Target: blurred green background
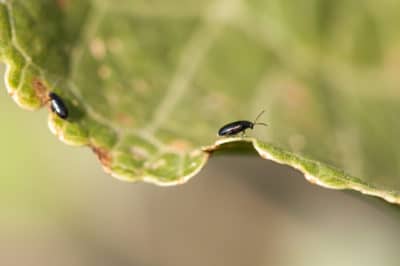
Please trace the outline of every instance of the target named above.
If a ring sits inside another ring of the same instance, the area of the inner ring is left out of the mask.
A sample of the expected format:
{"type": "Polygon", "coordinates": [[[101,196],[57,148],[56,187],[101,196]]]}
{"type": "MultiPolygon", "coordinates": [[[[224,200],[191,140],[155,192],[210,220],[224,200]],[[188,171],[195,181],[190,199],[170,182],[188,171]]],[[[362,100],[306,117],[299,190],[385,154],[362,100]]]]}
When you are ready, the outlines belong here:
{"type": "Polygon", "coordinates": [[[296,171],[261,159],[257,157],[213,157],[203,171],[188,183],[177,187],[163,188],[150,185],[125,183],[109,177],[101,170],[97,161],[88,149],[78,149],[61,144],[49,131],[46,124],[46,110],[34,113],[23,111],[10,99],[2,83],[0,90],[0,122],[3,126],[0,132],[1,161],[0,195],[0,251],[1,265],[80,265],[85,266],[114,265],[118,266],[131,265],[271,265],[279,266],[322,265],[398,265],[400,258],[397,245],[400,234],[400,224],[397,208],[381,201],[353,193],[327,190],[311,185],[296,171]]]}

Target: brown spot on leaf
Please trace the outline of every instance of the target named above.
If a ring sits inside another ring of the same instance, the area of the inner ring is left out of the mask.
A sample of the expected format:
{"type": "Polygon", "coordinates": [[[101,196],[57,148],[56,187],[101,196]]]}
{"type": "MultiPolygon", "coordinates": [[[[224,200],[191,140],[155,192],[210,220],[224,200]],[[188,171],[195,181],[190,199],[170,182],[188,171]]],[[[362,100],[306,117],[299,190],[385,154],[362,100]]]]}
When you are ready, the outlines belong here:
{"type": "Polygon", "coordinates": [[[91,147],[93,151],[97,156],[99,160],[105,168],[106,167],[110,167],[111,163],[111,154],[110,156],[109,152],[102,148],[91,146],[93,147],[91,147]]]}
{"type": "Polygon", "coordinates": [[[184,152],[190,149],[192,145],[187,141],[179,139],[177,139],[168,143],[168,147],[175,151],[180,152],[184,152]]]}
{"type": "Polygon", "coordinates": [[[136,79],[132,81],[132,86],[135,91],[136,92],[142,95],[144,95],[150,92],[150,86],[148,82],[146,80],[142,79],[136,79]]]}
{"type": "Polygon", "coordinates": [[[106,48],[104,42],[104,41],[99,38],[94,38],[94,39],[90,41],[89,45],[90,51],[93,57],[98,60],[104,59],[104,58],[106,54],[106,48]]]}
{"type": "Polygon", "coordinates": [[[56,0],[56,3],[58,7],[62,10],[65,10],[68,6],[70,2],[69,0],[56,0]]]}
{"type": "Polygon", "coordinates": [[[109,66],[105,65],[101,65],[98,69],[98,75],[102,80],[106,80],[106,79],[110,78],[111,74],[111,70],[109,66]]]}
{"type": "Polygon", "coordinates": [[[128,115],[124,113],[118,113],[116,116],[116,118],[119,124],[121,124],[123,126],[132,126],[134,124],[134,120],[128,115]]]}
{"type": "Polygon", "coordinates": [[[38,96],[42,103],[46,103],[49,99],[48,98],[48,89],[46,85],[38,78],[33,78],[32,82],[32,86],[35,91],[36,95],[38,96]]]}
{"type": "Polygon", "coordinates": [[[304,84],[294,81],[289,81],[284,88],[285,88],[286,92],[286,96],[285,94],[286,100],[286,106],[291,109],[300,109],[303,107],[308,105],[310,101],[309,96],[307,93],[307,89],[304,84]]]}

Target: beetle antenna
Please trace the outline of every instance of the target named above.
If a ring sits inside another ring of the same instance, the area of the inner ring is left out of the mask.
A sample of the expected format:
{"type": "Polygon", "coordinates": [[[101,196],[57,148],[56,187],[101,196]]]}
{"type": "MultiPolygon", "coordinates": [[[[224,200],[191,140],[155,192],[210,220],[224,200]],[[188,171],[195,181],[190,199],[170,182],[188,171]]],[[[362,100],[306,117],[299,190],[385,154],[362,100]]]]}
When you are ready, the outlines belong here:
{"type": "Polygon", "coordinates": [[[254,123],[254,125],[263,125],[267,127],[269,125],[265,123],[254,123]]]}
{"type": "Polygon", "coordinates": [[[51,90],[55,90],[54,89],[58,84],[61,79],[62,78],[58,78],[58,80],[57,78],[51,86],[51,90]]]}
{"type": "Polygon", "coordinates": [[[257,116],[253,123],[253,124],[257,124],[257,121],[261,115],[266,111],[264,110],[262,110],[257,116]]]}

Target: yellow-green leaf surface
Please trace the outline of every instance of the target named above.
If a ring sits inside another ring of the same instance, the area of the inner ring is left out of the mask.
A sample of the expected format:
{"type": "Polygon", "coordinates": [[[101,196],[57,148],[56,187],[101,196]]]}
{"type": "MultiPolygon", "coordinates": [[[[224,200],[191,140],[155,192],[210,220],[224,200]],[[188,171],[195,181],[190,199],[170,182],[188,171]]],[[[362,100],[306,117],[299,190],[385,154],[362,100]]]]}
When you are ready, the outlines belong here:
{"type": "Polygon", "coordinates": [[[400,203],[400,147],[397,140],[400,135],[400,31],[400,2],[388,0],[378,1],[270,0],[165,1],[129,0],[110,1],[102,0],[0,0],[0,59],[8,66],[5,76],[7,91],[21,107],[32,110],[48,106],[48,92],[55,91],[65,101],[71,115],[65,121],[49,111],[49,128],[64,142],[74,145],[87,145],[95,152],[105,170],[117,178],[132,181],[144,181],[164,185],[183,183],[199,171],[213,152],[243,152],[255,149],[263,158],[286,164],[303,172],[309,181],[325,187],[337,189],[352,189],[383,198],[390,202],[400,203]],[[258,126],[247,132],[247,137],[217,138],[216,133],[224,123],[240,119],[252,120],[263,109],[267,110],[261,120],[268,123],[269,127],[258,126]]]}

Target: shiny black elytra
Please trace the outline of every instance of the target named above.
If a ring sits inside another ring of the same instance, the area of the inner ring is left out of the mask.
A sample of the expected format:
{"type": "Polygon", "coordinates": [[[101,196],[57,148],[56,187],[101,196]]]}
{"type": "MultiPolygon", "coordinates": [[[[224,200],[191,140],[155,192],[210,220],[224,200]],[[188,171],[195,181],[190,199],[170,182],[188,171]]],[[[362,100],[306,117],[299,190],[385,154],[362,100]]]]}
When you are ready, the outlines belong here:
{"type": "Polygon", "coordinates": [[[220,128],[219,132],[218,130],[218,135],[221,136],[230,136],[235,135],[241,132],[243,136],[248,128],[253,129],[255,125],[262,125],[267,126],[267,124],[265,123],[257,123],[258,118],[266,111],[264,109],[263,111],[259,113],[254,121],[254,122],[249,121],[245,120],[241,120],[229,123],[220,128]]]}
{"type": "Polygon", "coordinates": [[[56,93],[52,92],[49,93],[50,102],[50,106],[51,110],[61,118],[63,119],[67,119],[68,117],[68,110],[64,102],[56,93]]]}

